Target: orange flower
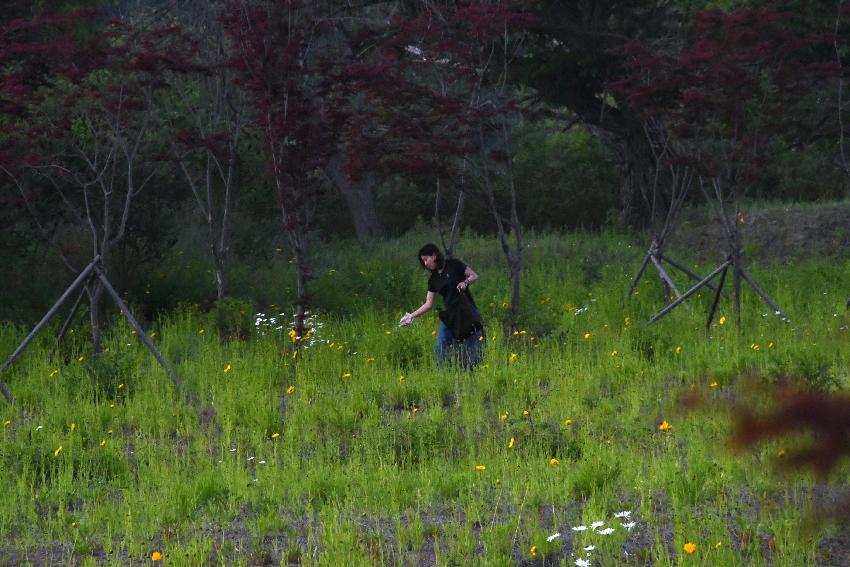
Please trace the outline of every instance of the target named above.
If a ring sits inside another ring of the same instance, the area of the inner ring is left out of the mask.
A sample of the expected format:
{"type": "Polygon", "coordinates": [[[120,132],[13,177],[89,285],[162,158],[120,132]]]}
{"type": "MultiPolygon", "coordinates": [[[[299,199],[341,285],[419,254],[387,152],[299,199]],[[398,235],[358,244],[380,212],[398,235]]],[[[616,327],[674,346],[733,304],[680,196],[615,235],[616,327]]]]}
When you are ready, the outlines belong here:
{"type": "Polygon", "coordinates": [[[161,552],[157,551],[154,551],[151,556],[151,560],[154,561],[160,561],[162,560],[162,556],[161,552]]]}
{"type": "Polygon", "coordinates": [[[683,546],[683,550],[688,554],[692,554],[696,551],[697,547],[696,544],[692,543],[693,542],[688,542],[683,546]]]}

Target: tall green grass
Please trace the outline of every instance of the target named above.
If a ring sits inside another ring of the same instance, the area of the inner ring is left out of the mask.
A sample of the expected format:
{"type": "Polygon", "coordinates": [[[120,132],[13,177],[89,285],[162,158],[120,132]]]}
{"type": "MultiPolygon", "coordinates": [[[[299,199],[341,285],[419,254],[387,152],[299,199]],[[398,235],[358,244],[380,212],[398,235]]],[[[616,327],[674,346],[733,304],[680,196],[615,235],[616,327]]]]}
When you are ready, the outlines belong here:
{"type": "MultiPolygon", "coordinates": [[[[752,398],[753,387],[789,379],[821,390],[842,391],[848,385],[848,314],[843,309],[850,263],[818,262],[753,272],[791,318],[795,327],[782,323],[751,293],[744,294],[742,327],[734,327],[728,301],[707,334],[703,326],[710,293],[649,327],[644,322],[663,302],[657,279],[647,275],[631,298],[623,297],[643,250],[631,237],[609,233],[598,235],[529,235],[520,330],[506,339],[500,329],[509,295],[503,261],[494,241],[467,235],[459,253],[482,277],[473,290],[488,322],[485,362],[474,372],[435,369],[431,353],[436,317],[424,316],[410,328],[396,329],[398,317],[424,300],[426,279],[414,257],[421,239],[413,236],[364,249],[342,242],[320,251],[315,290],[321,328],[299,362],[289,355],[288,327],[242,340],[219,337],[217,314],[186,305],[153,323],[154,340],[206,410],[185,406],[165,374],[123,321],[115,321],[101,356],[93,361],[81,326],[51,359],[48,332],[3,376],[25,413],[1,406],[0,457],[0,554],[12,563],[138,564],[159,551],[169,564],[407,565],[416,563],[506,565],[523,562],[572,565],[581,557],[595,564],[803,565],[816,563],[822,527],[813,525],[814,491],[848,479],[845,465],[828,482],[803,472],[781,473],[779,451],[792,446],[780,440],[740,454],[727,448],[733,403],[752,398]],[[683,396],[703,400],[695,412],[682,409],[683,396]],[[634,524],[629,531],[614,514],[625,510],[634,524]]],[[[254,280],[281,288],[267,291],[263,301],[285,306],[288,268],[284,261],[254,280]]],[[[9,353],[27,330],[6,326],[0,330],[0,348],[9,353]]]]}

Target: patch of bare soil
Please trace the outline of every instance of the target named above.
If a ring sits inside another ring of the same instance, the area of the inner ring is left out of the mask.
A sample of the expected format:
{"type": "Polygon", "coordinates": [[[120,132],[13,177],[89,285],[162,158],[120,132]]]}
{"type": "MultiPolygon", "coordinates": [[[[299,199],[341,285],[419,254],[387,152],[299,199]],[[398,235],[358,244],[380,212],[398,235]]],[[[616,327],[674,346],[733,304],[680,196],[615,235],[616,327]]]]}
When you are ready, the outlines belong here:
{"type": "MultiPolygon", "coordinates": [[[[850,257],[850,202],[817,206],[793,206],[760,208],[752,206],[743,207],[741,216],[738,220],[742,235],[747,262],[774,264],[818,258],[829,258],[844,259],[850,257]]],[[[678,256],[684,252],[688,256],[706,259],[725,257],[727,252],[725,228],[718,215],[710,209],[701,208],[693,210],[684,211],[669,242],[672,252],[678,256]]]]}

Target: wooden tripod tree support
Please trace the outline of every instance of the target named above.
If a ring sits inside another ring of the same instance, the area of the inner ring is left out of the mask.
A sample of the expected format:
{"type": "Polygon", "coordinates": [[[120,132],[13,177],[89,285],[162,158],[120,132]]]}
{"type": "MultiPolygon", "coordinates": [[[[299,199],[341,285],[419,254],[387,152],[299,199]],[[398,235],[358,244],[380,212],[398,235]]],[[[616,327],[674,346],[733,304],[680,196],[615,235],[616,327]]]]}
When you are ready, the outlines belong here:
{"type": "Polygon", "coordinates": [[[735,282],[735,303],[736,323],[740,318],[740,279],[742,278],[774,312],[783,321],[794,327],[788,318],[760,286],[754,280],[743,266],[741,262],[741,253],[729,257],[718,267],[678,298],[653,316],[646,324],[651,324],[666,315],[702,288],[709,286],[712,279],[720,274],[720,280],[716,288],[713,302],[707,318],[706,329],[709,329],[717,309],[728,271],[732,269],[735,282]]]}
{"type": "MultiPolygon", "coordinates": [[[[96,277],[101,281],[107,292],[122,312],[143,342],[166,372],[183,397],[190,402],[194,401],[186,392],[183,383],[158,350],[113,287],[104,273],[100,265],[100,256],[96,256],[81,272],[42,319],[22,342],[0,367],[0,372],[4,372],[24,351],[29,344],[48,323],[77,288],[81,288],[79,295],[57,338],[55,349],[70,326],[75,316],[84,293],[90,279],[96,277]]],[[[14,404],[14,400],[5,384],[0,380],[0,391],[10,404],[14,404]]]]}
{"type": "MultiPolygon", "coordinates": [[[[716,291],[706,322],[706,330],[709,330],[718,306],[728,271],[732,271],[734,291],[734,312],[736,325],[740,326],[741,280],[745,281],[753,290],[773,311],[781,320],[796,329],[789,319],[763,289],[758,285],[745,268],[742,261],[743,255],[740,233],[737,222],[742,218],[737,197],[735,201],[735,215],[731,220],[724,205],[725,199],[720,180],[716,178],[712,180],[715,199],[714,204],[718,207],[719,215],[723,222],[729,246],[732,250],[724,261],[708,275],[679,297],[657,313],[646,324],[651,324],[669,313],[703,287],[710,287],[716,291]],[[710,284],[711,280],[719,275],[720,279],[716,289],[710,284]]],[[[703,187],[707,200],[712,201],[703,187]]],[[[700,185],[703,186],[704,180],[700,178],[700,185]]]]}
{"type": "MultiPolygon", "coordinates": [[[[652,265],[658,274],[665,288],[665,298],[669,298],[671,291],[677,301],[684,297],[665,267],[664,263],[701,283],[705,280],[693,271],[666,255],[663,251],[669,237],[673,232],[678,215],[691,187],[693,180],[693,170],[686,165],[668,163],[669,170],[670,188],[668,196],[670,202],[666,212],[663,226],[655,234],[626,295],[626,302],[631,297],[647,267],[652,265]]],[[[655,156],[656,160],[656,168],[660,168],[663,162],[670,157],[669,139],[665,138],[660,142],[654,141],[660,134],[648,124],[644,127],[654,153],[656,146],[660,148],[655,156]]],[[[653,189],[652,207],[654,211],[661,196],[659,189],[656,185],[653,189]]],[[[711,283],[706,282],[702,284],[716,289],[711,283]]]]}

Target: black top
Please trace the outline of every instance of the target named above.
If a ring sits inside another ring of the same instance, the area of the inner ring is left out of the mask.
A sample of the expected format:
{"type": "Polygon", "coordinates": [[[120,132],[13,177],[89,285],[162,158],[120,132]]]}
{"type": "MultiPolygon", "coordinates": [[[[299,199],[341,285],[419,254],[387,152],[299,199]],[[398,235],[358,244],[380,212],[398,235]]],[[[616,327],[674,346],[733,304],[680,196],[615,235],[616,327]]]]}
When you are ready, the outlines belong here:
{"type": "MultiPolygon", "coordinates": [[[[444,304],[453,304],[453,300],[458,293],[457,285],[466,279],[465,273],[467,266],[461,261],[457,259],[449,259],[445,261],[442,272],[433,271],[428,282],[428,291],[438,293],[444,298],[444,304]]],[[[468,288],[465,292],[473,304],[476,305],[468,288]]]]}

